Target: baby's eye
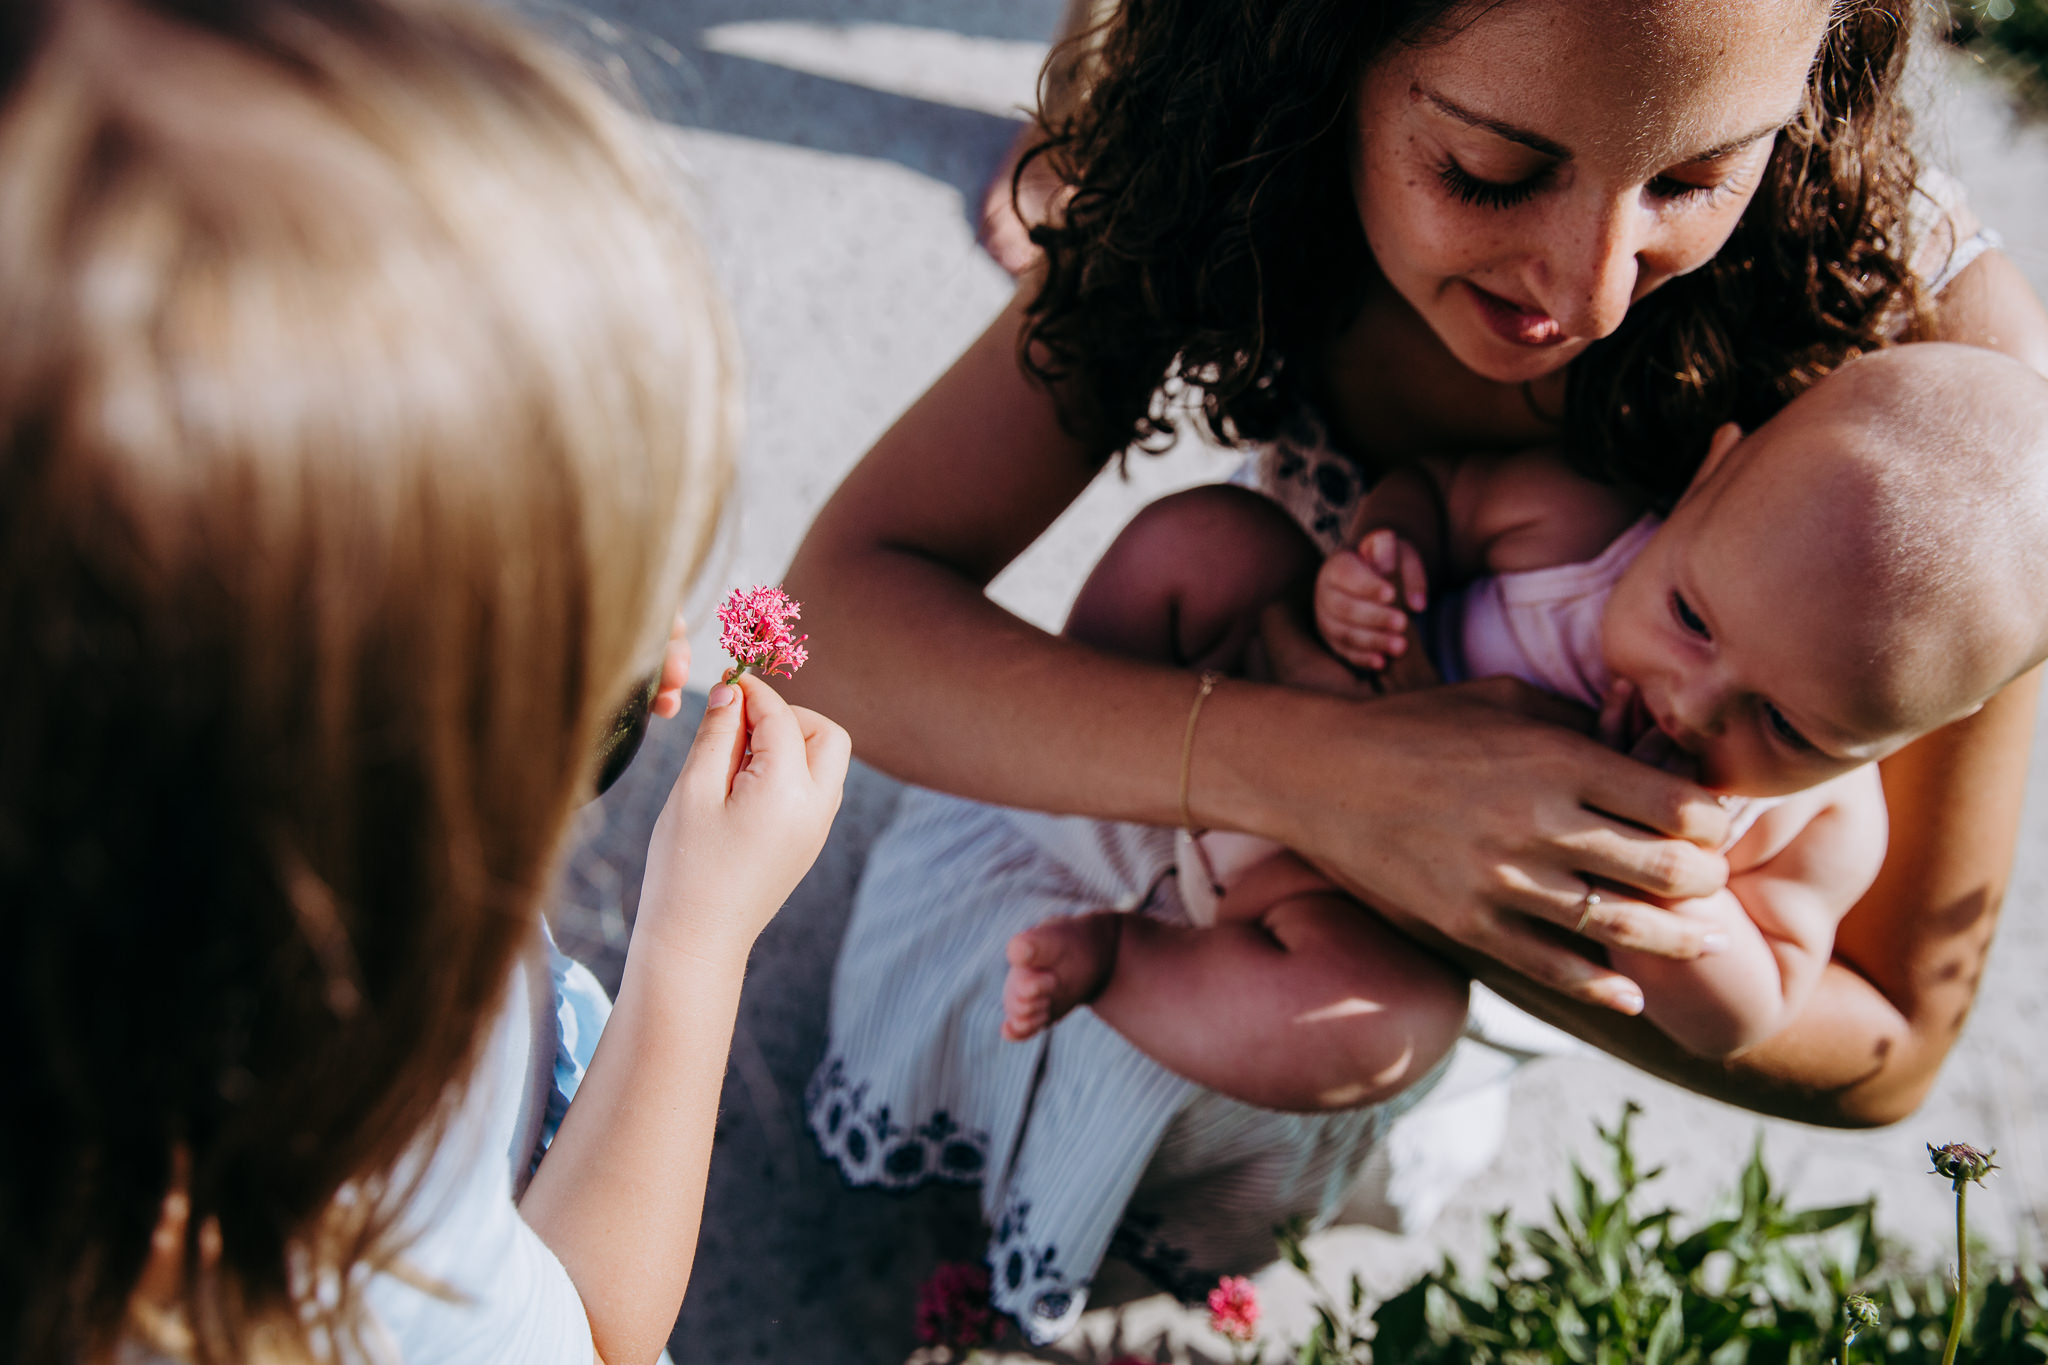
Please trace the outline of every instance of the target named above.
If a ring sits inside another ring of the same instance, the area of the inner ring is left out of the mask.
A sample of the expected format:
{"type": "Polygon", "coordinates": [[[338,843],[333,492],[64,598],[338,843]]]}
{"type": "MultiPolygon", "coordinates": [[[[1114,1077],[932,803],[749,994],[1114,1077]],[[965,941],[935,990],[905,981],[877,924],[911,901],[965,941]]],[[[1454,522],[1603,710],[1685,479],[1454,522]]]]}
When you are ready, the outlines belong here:
{"type": "Polygon", "coordinates": [[[1675,591],[1671,595],[1671,605],[1674,616],[1686,631],[1703,639],[1712,639],[1711,634],[1706,624],[1689,605],[1681,594],[1675,591]]]}
{"type": "Polygon", "coordinates": [[[1775,737],[1793,749],[1802,752],[1812,752],[1814,747],[1774,704],[1765,701],[1763,708],[1766,724],[1775,737]]]}

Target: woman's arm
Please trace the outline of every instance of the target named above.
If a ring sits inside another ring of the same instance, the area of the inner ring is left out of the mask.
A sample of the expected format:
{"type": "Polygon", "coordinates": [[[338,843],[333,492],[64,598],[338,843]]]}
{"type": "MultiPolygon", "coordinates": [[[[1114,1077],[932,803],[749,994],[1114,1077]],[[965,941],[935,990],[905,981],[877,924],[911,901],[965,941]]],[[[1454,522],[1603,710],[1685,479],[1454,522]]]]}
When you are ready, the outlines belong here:
{"type": "MultiPolygon", "coordinates": [[[[967,796],[1043,810],[1172,825],[1180,820],[1180,748],[1197,685],[1187,673],[1106,655],[1035,629],[987,601],[985,585],[1044,530],[1095,476],[1100,462],[1060,426],[1051,398],[1022,372],[1016,357],[1022,302],[1015,302],[864,459],[818,516],[787,578],[805,605],[816,658],[789,691],[843,720],[864,757],[898,777],[967,796]]],[[[1380,903],[1421,906],[1548,984],[1626,1008],[1632,985],[1536,929],[1523,916],[1569,925],[1577,920],[1582,870],[1666,896],[1704,895],[1725,880],[1723,861],[1682,838],[1715,844],[1726,818],[1703,790],[1622,758],[1548,720],[1584,724],[1573,709],[1518,686],[1492,683],[1366,702],[1233,681],[1207,700],[1195,739],[1189,801],[1200,822],[1266,835],[1301,851],[1380,903]]],[[[1698,952],[1698,931],[1662,911],[1618,899],[1603,907],[1601,932],[1637,948],[1684,956],[1698,952]]]]}

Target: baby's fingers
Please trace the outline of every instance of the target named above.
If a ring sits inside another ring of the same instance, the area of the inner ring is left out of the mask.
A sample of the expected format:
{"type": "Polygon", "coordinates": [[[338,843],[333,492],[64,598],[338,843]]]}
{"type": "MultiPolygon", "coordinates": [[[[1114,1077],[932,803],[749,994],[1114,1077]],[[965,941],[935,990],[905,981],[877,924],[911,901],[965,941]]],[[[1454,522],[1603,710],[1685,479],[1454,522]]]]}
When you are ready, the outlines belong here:
{"type": "Polygon", "coordinates": [[[1402,598],[1410,611],[1419,613],[1426,609],[1428,602],[1428,589],[1426,572],[1420,553],[1412,544],[1397,538],[1398,575],[1402,598]]]}
{"type": "Polygon", "coordinates": [[[1364,602],[1392,604],[1396,599],[1397,594],[1390,574],[1379,571],[1367,556],[1365,544],[1355,552],[1339,551],[1328,558],[1317,576],[1318,597],[1341,596],[1364,602]]]}

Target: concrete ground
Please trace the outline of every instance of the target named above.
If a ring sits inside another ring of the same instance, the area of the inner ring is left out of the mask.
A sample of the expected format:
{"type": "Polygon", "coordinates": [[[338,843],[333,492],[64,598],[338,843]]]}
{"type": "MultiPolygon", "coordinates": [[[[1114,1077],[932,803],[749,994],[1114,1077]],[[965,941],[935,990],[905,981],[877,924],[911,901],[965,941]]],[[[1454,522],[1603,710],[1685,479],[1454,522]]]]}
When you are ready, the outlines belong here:
{"type": "MultiPolygon", "coordinates": [[[[749,432],[733,530],[693,616],[729,585],[776,581],[816,507],[865,448],[997,311],[1008,281],[974,246],[969,209],[1028,98],[1060,0],[594,0],[594,21],[562,19],[631,72],[676,140],[747,352],[749,432]]],[[[2048,769],[2036,763],[2016,879],[1976,1012],[1929,1105],[1895,1130],[1847,1135],[1765,1120],[1694,1097],[1595,1054],[1535,1062],[1515,1080],[1506,1148],[1421,1238],[1339,1227],[1312,1244],[1326,1270],[1359,1269],[1376,1288],[1393,1289],[1448,1251],[1470,1253],[1494,1208],[1539,1218],[1574,1155],[1592,1154],[1594,1120],[1610,1121],[1629,1096],[1643,1103],[1642,1149],[1669,1168],[1663,1197],[1692,1211],[1725,1185],[1757,1136],[1798,1200],[1831,1203],[1878,1194],[1883,1225],[1936,1255],[1947,1233],[1944,1187],[1925,1171],[1924,1141],[1965,1140],[1999,1148],[2002,1172],[1972,1206],[1977,1226],[2002,1250],[2036,1250],[2048,1209],[2048,1148],[2040,1123],[2048,1070],[2039,1061],[2048,930],[2048,769]]],[[[815,1155],[800,1122],[800,1089],[820,1050],[830,967],[863,851],[886,819],[896,790],[883,776],[857,769],[838,829],[818,866],[759,944],[733,1052],[698,1270],[672,1346],[679,1365],[761,1359],[883,1365],[910,1353],[913,1288],[939,1259],[976,1259],[980,1239],[970,1198],[848,1193],[815,1155]]],[[[2048,131],[2013,124],[2001,95],[1959,58],[1927,63],[1921,84],[1930,151],[1961,178],[2037,289],[2048,295],[2048,131]]],[[[667,727],[590,823],[555,919],[568,945],[614,983],[633,908],[644,839],[687,739],[684,723],[667,727]]],[[[1131,481],[1108,476],[995,587],[997,598],[1035,621],[1054,625],[1088,564],[1135,507],[1169,487],[1215,478],[1228,458],[1189,445],[1162,459],[1138,461],[1131,481]]],[[[1194,1319],[1155,1299],[1091,1315],[1065,1354],[1099,1360],[1113,1332],[1138,1345],[1185,1327],[1200,1348],[1194,1319]]],[[[1282,1323],[1299,1321],[1301,1290],[1284,1271],[1265,1278],[1282,1323]]],[[[710,669],[712,638],[700,628],[697,657],[710,669]]]]}

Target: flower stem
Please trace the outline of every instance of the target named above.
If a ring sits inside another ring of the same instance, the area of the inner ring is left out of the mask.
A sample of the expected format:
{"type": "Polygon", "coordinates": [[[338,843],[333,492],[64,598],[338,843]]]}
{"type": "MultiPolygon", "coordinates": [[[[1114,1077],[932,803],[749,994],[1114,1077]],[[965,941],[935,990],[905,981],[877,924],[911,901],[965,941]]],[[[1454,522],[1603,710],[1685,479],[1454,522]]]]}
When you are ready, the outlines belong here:
{"type": "Polygon", "coordinates": [[[1955,1184],[1958,1255],[1956,1292],[1951,1322],[1942,1359],[1942,1365],[1954,1365],[1961,1337],[1968,1296],[1968,1254],[1966,1224],[1966,1196],[1967,1182],[1959,1180],[1955,1184]]]}

